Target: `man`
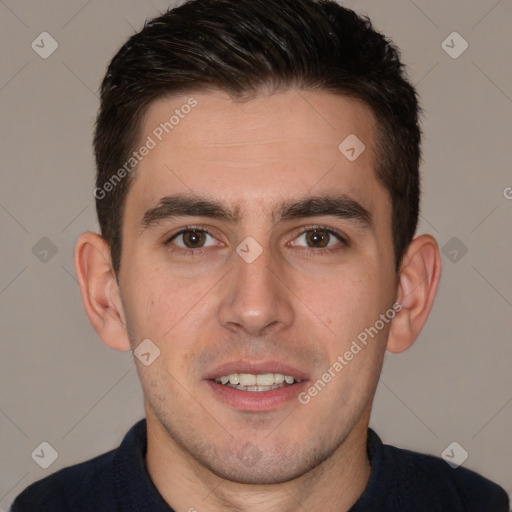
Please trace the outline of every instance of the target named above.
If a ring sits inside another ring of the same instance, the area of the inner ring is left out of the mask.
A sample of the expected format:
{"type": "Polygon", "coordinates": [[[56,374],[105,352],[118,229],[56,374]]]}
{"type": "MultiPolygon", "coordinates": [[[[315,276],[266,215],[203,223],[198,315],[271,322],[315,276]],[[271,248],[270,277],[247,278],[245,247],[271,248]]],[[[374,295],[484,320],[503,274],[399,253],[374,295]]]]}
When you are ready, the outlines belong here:
{"type": "Polygon", "coordinates": [[[87,314],[103,343],[116,350],[133,350],[145,398],[146,418],[131,429],[118,449],[57,473],[29,487],[16,500],[11,511],[263,511],[490,511],[508,511],[508,499],[502,488],[464,468],[453,469],[441,459],[383,445],[368,423],[385,351],[402,352],[412,345],[430,314],[440,277],[440,258],[436,241],[429,235],[415,236],[419,207],[420,134],[416,93],[406,78],[395,47],[355,13],[327,0],[194,0],[164,14],[131,38],[113,59],[104,80],[94,143],[98,169],[95,195],[101,234],[83,233],[76,246],[75,265],[87,314]]]}

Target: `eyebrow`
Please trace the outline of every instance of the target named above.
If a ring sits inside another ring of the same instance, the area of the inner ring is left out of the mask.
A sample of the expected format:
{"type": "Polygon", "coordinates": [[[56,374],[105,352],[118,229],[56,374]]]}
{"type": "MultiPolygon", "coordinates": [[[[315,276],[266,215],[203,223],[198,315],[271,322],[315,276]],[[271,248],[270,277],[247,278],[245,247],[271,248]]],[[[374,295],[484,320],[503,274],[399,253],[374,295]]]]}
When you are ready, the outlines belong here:
{"type": "MultiPolygon", "coordinates": [[[[275,223],[291,220],[319,216],[330,216],[345,220],[349,220],[366,229],[373,229],[373,221],[371,213],[358,202],[346,194],[337,195],[320,195],[304,197],[297,200],[289,200],[275,206],[272,211],[272,218],[275,223]]],[[[234,224],[239,223],[241,219],[241,212],[239,206],[232,209],[226,208],[221,202],[204,197],[186,194],[176,194],[161,198],[156,206],[146,211],[143,216],[140,227],[145,230],[162,222],[188,216],[206,217],[234,224]]]]}

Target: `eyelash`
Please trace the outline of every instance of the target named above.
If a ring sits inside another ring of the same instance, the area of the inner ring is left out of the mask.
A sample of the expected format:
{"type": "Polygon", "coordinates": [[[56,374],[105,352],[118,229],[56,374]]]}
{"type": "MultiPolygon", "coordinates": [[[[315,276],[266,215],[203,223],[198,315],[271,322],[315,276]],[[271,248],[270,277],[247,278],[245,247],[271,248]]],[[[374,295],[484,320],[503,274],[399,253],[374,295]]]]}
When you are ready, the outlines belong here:
{"type": "MultiPolygon", "coordinates": [[[[324,231],[338,239],[340,243],[332,247],[322,248],[302,247],[302,249],[308,253],[314,253],[317,255],[328,254],[340,250],[339,244],[343,247],[347,247],[350,245],[347,239],[340,233],[328,227],[320,225],[312,225],[308,226],[305,226],[302,231],[295,236],[293,240],[296,239],[309,231],[318,230],[324,231]]],[[[171,242],[179,236],[189,231],[200,231],[205,233],[213,238],[216,238],[207,230],[200,226],[190,225],[192,226],[186,226],[178,232],[166,239],[164,245],[169,247],[170,251],[188,255],[192,255],[199,254],[210,249],[211,246],[205,248],[185,249],[177,246],[171,247],[171,242]]]]}

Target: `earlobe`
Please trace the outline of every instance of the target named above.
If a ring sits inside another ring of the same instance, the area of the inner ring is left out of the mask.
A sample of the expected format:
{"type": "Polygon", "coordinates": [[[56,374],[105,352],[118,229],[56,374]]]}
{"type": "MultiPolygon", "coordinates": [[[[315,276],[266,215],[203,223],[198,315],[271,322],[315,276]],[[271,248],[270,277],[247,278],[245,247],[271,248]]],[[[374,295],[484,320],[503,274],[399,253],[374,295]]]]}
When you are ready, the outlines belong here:
{"type": "Polygon", "coordinates": [[[118,286],[111,264],[109,245],[98,233],[86,232],[81,235],[76,245],[74,262],[83,302],[86,313],[92,325],[104,343],[112,349],[123,351],[131,349],[126,327],[126,323],[118,286]]]}
{"type": "Polygon", "coordinates": [[[411,242],[404,256],[399,276],[399,282],[397,302],[401,305],[401,311],[393,320],[388,337],[387,350],[394,353],[402,352],[411,346],[417,338],[431,311],[437,290],[441,274],[441,261],[436,240],[431,235],[422,235],[417,237],[411,242]]]}

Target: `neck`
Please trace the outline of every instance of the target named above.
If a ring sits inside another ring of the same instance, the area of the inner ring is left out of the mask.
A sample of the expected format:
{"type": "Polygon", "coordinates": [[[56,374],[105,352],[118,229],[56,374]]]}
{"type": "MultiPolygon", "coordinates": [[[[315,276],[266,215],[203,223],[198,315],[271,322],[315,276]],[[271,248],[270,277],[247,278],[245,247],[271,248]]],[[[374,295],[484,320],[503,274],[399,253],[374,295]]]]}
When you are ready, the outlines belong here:
{"type": "Polygon", "coordinates": [[[146,412],[148,444],[146,458],[147,468],[153,482],[165,501],[176,511],[216,512],[225,511],[254,512],[264,510],[271,512],[294,512],[298,509],[316,512],[331,510],[342,512],[348,511],[364,491],[370,476],[370,465],[366,451],[367,429],[371,410],[366,411],[344,440],[328,458],[311,470],[297,478],[286,482],[268,485],[254,485],[242,484],[221,478],[202,465],[170,437],[156,417],[147,408],[146,412]]]}

